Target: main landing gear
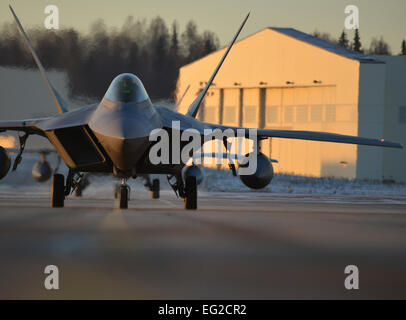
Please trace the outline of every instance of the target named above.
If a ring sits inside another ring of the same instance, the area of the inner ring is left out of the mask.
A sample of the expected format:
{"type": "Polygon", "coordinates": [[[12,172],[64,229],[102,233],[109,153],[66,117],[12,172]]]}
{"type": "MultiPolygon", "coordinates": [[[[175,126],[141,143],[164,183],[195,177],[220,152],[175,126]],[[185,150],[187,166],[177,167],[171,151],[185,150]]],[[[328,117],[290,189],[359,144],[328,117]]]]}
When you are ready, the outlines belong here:
{"type": "Polygon", "coordinates": [[[65,193],[64,176],[61,174],[54,174],[52,182],[52,187],[51,206],[54,207],[63,207],[64,205],[65,193]]]}
{"type": "Polygon", "coordinates": [[[184,200],[184,208],[188,210],[193,210],[197,209],[197,184],[195,176],[186,176],[184,185],[181,175],[168,175],[168,182],[175,192],[176,195],[182,197],[184,200]]]}
{"type": "Polygon", "coordinates": [[[152,192],[152,198],[155,199],[159,199],[160,195],[160,180],[158,179],[153,179],[151,190],[152,192]]]}
{"type": "Polygon", "coordinates": [[[150,175],[146,174],[141,174],[140,177],[142,177],[145,181],[145,182],[144,186],[149,189],[152,193],[152,199],[159,199],[160,195],[160,180],[158,179],[153,179],[151,183],[150,175]]]}
{"type": "Polygon", "coordinates": [[[66,184],[65,186],[64,176],[61,174],[53,174],[52,186],[51,203],[51,207],[64,207],[64,201],[65,197],[69,195],[73,189],[76,195],[80,197],[82,190],[88,185],[87,177],[83,174],[77,172],[73,170],[69,170],[66,180],[66,184]]]}
{"type": "Polygon", "coordinates": [[[196,177],[192,176],[188,176],[187,178],[186,176],[185,187],[184,208],[187,209],[197,209],[197,188],[196,177]]]}

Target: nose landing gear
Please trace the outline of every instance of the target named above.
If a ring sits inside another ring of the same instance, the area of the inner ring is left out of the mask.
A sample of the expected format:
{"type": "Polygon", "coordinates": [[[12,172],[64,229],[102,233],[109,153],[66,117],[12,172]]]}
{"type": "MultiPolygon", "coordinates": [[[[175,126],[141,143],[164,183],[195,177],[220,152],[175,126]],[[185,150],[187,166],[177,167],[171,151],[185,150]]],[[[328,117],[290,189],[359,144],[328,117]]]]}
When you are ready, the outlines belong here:
{"type": "Polygon", "coordinates": [[[122,209],[127,209],[128,207],[128,201],[130,192],[130,188],[127,184],[127,178],[123,178],[122,181],[122,182],[119,188],[119,208],[122,209]]]}

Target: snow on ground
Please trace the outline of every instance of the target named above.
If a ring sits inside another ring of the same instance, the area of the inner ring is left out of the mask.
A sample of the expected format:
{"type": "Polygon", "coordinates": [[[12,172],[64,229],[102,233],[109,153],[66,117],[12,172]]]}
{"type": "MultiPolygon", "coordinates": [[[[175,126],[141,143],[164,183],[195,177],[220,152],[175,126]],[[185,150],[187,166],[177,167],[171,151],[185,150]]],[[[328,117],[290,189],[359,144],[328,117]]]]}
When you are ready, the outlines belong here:
{"type": "MultiPolygon", "coordinates": [[[[348,195],[387,196],[395,196],[406,197],[406,184],[386,184],[376,181],[370,181],[352,180],[332,178],[319,178],[277,174],[269,185],[265,188],[261,190],[252,190],[244,186],[238,177],[233,177],[231,170],[220,170],[204,168],[204,180],[198,189],[204,194],[208,192],[219,192],[272,193],[281,194],[348,195]]],[[[39,160],[39,155],[25,154],[21,163],[16,172],[11,172],[2,180],[0,180],[0,196],[5,197],[15,194],[31,196],[42,195],[49,195],[51,188],[51,180],[44,183],[39,183],[34,180],[31,173],[31,169],[35,162],[39,160]]],[[[111,197],[112,195],[114,184],[118,180],[110,176],[90,176],[91,185],[84,191],[84,196],[92,196],[111,197]]],[[[137,195],[149,196],[149,191],[144,188],[144,181],[141,178],[128,180],[131,187],[133,194],[135,189],[137,195]]],[[[162,194],[172,194],[172,191],[167,182],[166,176],[155,176],[160,178],[162,194]]],[[[54,167],[56,163],[56,157],[49,154],[48,159],[54,167]]],[[[62,163],[60,171],[66,175],[68,169],[62,163]]]]}

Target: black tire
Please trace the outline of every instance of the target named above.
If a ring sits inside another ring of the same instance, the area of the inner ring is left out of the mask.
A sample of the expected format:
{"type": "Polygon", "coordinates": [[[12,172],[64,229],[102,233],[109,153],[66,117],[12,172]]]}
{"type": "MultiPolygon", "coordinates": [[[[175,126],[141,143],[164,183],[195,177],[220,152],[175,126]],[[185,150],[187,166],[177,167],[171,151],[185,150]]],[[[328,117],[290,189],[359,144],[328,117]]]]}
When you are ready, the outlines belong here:
{"type": "Polygon", "coordinates": [[[52,187],[51,206],[54,207],[64,207],[64,197],[65,199],[64,190],[64,176],[61,174],[54,174],[52,183],[52,187]]]}
{"type": "Polygon", "coordinates": [[[196,177],[192,176],[188,176],[187,178],[186,176],[185,187],[185,188],[184,208],[189,210],[193,210],[197,209],[197,190],[196,177]]]}
{"type": "Polygon", "coordinates": [[[127,209],[128,207],[128,198],[129,188],[126,186],[120,186],[119,191],[119,208],[122,209],[127,209]]]}
{"type": "Polygon", "coordinates": [[[154,179],[152,183],[152,198],[155,199],[159,199],[160,195],[160,180],[158,179],[154,179]]]}

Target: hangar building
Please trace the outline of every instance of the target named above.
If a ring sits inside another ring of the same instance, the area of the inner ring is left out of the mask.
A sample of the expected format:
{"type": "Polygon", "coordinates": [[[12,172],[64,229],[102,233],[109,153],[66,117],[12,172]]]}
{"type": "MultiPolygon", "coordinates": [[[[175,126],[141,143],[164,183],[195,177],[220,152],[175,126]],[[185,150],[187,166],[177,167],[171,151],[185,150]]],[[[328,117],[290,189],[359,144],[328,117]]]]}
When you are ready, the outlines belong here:
{"type": "MultiPolygon", "coordinates": [[[[383,138],[402,143],[406,148],[406,56],[367,56],[341,47],[291,28],[266,28],[236,43],[216,77],[198,115],[198,119],[221,124],[259,128],[321,131],[375,138],[383,138]]],[[[361,146],[333,143],[273,138],[262,142],[262,152],[280,162],[274,166],[276,172],[319,177],[336,177],[384,180],[406,182],[406,150],[361,146]]],[[[177,85],[177,100],[181,97],[190,84],[187,93],[179,106],[180,112],[185,110],[204,86],[227,48],[223,48],[181,68],[177,85]]]]}

